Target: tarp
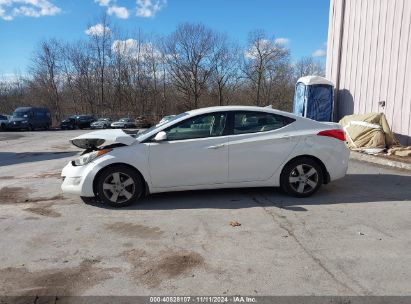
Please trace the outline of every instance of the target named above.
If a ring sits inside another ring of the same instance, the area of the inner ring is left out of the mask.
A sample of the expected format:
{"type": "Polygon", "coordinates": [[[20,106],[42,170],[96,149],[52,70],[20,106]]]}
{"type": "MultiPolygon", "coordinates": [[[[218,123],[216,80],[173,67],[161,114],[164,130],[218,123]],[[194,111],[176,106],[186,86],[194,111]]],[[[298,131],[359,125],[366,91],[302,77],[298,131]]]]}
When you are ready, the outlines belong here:
{"type": "Polygon", "coordinates": [[[349,148],[353,150],[375,153],[381,152],[386,149],[389,149],[387,154],[392,154],[400,156],[411,156],[411,147],[402,147],[399,143],[392,132],[384,114],[382,113],[369,113],[371,114],[359,115],[351,115],[343,117],[339,122],[343,127],[346,135],[349,148]]]}

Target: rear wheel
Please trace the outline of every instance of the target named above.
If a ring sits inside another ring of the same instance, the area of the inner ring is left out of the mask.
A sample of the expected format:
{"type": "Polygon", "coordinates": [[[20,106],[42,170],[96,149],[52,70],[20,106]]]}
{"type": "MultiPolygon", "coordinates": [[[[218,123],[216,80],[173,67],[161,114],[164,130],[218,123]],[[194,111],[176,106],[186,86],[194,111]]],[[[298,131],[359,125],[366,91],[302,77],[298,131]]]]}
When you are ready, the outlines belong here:
{"type": "Polygon", "coordinates": [[[143,191],[142,180],[139,174],[135,170],[123,165],[115,165],[117,166],[110,167],[104,170],[98,177],[96,186],[97,192],[97,196],[105,203],[115,207],[120,207],[127,206],[135,202],[140,198],[143,191]]]}
{"type": "Polygon", "coordinates": [[[317,192],[323,183],[323,173],[320,165],[314,160],[310,158],[305,157],[301,157],[290,162],[285,166],[282,172],[280,180],[280,185],[282,189],[287,193],[293,196],[298,197],[308,197],[317,192]]]}

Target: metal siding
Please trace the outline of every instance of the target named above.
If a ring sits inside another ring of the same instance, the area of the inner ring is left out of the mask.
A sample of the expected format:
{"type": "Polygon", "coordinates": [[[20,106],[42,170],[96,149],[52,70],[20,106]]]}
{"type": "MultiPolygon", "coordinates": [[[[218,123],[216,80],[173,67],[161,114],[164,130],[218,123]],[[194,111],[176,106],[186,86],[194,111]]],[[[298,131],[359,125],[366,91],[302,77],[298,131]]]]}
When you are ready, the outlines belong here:
{"type": "MultiPolygon", "coordinates": [[[[348,75],[347,71],[350,67],[349,53],[351,53],[351,49],[349,47],[349,41],[348,41],[350,37],[349,35],[343,35],[342,48],[342,53],[348,54],[346,56],[342,56],[341,59],[340,75],[348,75]]],[[[346,86],[346,82],[350,80],[345,77],[341,77],[340,79],[339,86],[342,91],[346,86]]],[[[352,23],[350,19],[346,19],[348,20],[344,20],[344,27],[343,31],[345,32],[349,32],[349,28],[352,23]]],[[[337,114],[342,112],[346,112],[347,110],[343,108],[345,104],[346,103],[338,103],[337,107],[337,114]]],[[[350,3],[349,1],[346,5],[346,10],[350,10],[351,8],[350,3]]],[[[340,96],[343,100],[346,96],[340,96]]],[[[345,90],[342,94],[340,95],[345,95],[345,90]]]]}
{"type": "Polygon", "coordinates": [[[380,9],[381,1],[376,1],[372,7],[373,9],[372,13],[371,26],[370,30],[367,32],[371,32],[370,36],[369,55],[369,64],[367,76],[366,93],[365,93],[367,97],[364,112],[373,112],[373,104],[376,104],[373,101],[374,91],[374,87],[376,76],[375,69],[376,71],[376,62],[378,45],[379,29],[380,13],[380,9]]]}
{"type": "Polygon", "coordinates": [[[353,98],[354,102],[354,108],[353,106],[354,113],[358,113],[358,105],[360,105],[354,101],[357,100],[356,91],[357,84],[358,64],[358,57],[360,42],[359,38],[361,33],[360,29],[361,17],[361,12],[362,14],[361,7],[362,1],[354,1],[356,6],[356,13],[354,21],[354,31],[352,34],[354,35],[353,44],[353,53],[352,64],[351,79],[351,83],[349,89],[353,98]]]}
{"type": "Polygon", "coordinates": [[[348,31],[346,35],[347,39],[347,45],[346,52],[342,54],[342,57],[346,57],[347,65],[346,63],[347,68],[345,72],[345,84],[343,88],[344,92],[344,99],[343,97],[344,102],[340,102],[345,106],[342,107],[343,111],[339,113],[341,117],[344,113],[348,113],[353,111],[352,94],[350,91],[352,80],[353,57],[355,53],[353,43],[354,45],[354,35],[350,34],[354,32],[355,26],[356,7],[355,2],[347,1],[346,7],[349,7],[348,14],[346,14],[346,19],[348,26],[348,31]]]}
{"type": "Polygon", "coordinates": [[[403,135],[399,138],[403,144],[411,144],[411,88],[409,84],[411,76],[411,0],[345,0],[345,9],[343,4],[344,0],[331,0],[330,8],[326,74],[328,78],[339,85],[337,96],[337,109],[338,118],[354,113],[361,114],[376,112],[384,112],[394,132],[403,135]],[[378,101],[386,101],[386,108],[380,108],[378,101]],[[342,22],[343,31],[339,31],[342,22]]]}
{"type": "Polygon", "coordinates": [[[374,92],[372,100],[372,112],[380,112],[380,107],[378,102],[381,101],[381,91],[382,73],[384,58],[385,35],[386,31],[387,9],[389,0],[381,0],[381,5],[379,14],[380,16],[379,29],[378,44],[376,64],[376,70],[375,74],[376,80],[374,84],[373,83],[374,92]]]}
{"type": "MultiPolygon", "coordinates": [[[[400,105],[401,105],[401,100],[395,98],[396,86],[398,84],[399,74],[401,72],[398,68],[400,63],[399,52],[400,54],[400,47],[399,43],[401,38],[401,33],[402,31],[401,26],[403,7],[404,4],[402,0],[397,0],[394,9],[393,25],[391,49],[391,61],[389,73],[389,77],[387,89],[387,104],[385,114],[386,112],[387,119],[391,127],[396,130],[401,129],[401,126],[398,126],[399,120],[395,119],[397,118],[394,113],[394,109],[400,105]]],[[[402,95],[400,98],[402,99],[402,95]]]]}
{"type": "MultiPolygon", "coordinates": [[[[411,89],[409,83],[411,79],[411,1],[406,1],[404,9],[404,17],[403,24],[405,27],[405,31],[403,37],[406,45],[405,62],[403,80],[402,100],[401,105],[401,127],[400,134],[408,134],[408,139],[406,144],[411,145],[411,89]]],[[[404,48],[404,45],[401,46],[404,48]]]]}

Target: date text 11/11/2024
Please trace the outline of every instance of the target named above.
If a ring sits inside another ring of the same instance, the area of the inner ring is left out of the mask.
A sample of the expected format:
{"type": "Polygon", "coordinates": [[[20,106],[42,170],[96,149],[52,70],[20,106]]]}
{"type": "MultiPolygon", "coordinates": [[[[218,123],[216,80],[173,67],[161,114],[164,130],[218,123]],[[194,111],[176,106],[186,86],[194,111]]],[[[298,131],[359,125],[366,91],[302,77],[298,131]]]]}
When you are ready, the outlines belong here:
{"type": "Polygon", "coordinates": [[[257,303],[257,299],[255,297],[241,296],[197,296],[193,297],[187,296],[163,296],[159,297],[150,297],[150,303],[257,303]]]}

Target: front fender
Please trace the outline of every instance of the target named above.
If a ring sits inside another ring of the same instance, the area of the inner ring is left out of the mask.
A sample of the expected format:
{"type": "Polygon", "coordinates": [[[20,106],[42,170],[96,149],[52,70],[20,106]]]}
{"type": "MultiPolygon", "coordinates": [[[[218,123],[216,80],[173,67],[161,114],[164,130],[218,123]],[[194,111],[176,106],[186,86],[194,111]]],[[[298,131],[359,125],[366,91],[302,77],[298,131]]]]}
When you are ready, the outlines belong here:
{"type": "Polygon", "coordinates": [[[147,149],[136,149],[135,145],[124,147],[116,148],[112,151],[94,160],[90,163],[84,166],[73,166],[71,162],[62,170],[62,175],[65,179],[62,186],[64,192],[76,194],[88,197],[94,196],[93,184],[98,172],[110,165],[122,163],[133,167],[138,170],[148,185],[150,184],[148,165],[148,156],[147,149]]]}

